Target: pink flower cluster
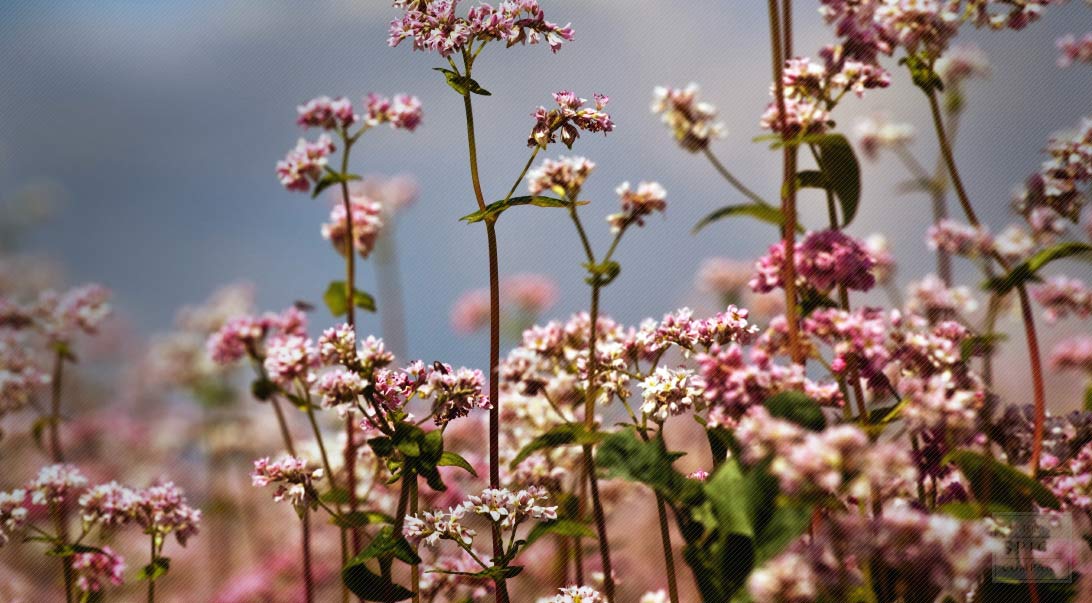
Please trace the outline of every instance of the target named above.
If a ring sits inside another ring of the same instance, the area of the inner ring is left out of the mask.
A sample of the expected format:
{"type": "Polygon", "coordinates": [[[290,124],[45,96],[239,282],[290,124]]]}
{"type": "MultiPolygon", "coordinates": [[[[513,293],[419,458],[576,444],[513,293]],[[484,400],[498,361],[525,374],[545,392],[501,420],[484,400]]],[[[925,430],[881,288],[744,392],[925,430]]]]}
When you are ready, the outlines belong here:
{"type": "Polygon", "coordinates": [[[557,52],[564,42],[573,40],[573,31],[569,25],[562,27],[546,20],[537,0],[504,0],[495,7],[483,2],[471,8],[465,18],[454,15],[458,0],[438,0],[427,2],[416,0],[398,0],[394,5],[405,9],[405,14],[391,22],[388,43],[393,47],[408,39],[412,41],[413,49],[436,52],[444,57],[469,49],[477,42],[485,43],[496,40],[505,42],[508,47],[522,43],[536,44],[545,40],[553,52],[557,52]]]}
{"type": "Polygon", "coordinates": [[[0,546],[7,541],[8,535],[4,532],[21,528],[27,520],[27,496],[31,505],[52,506],[79,502],[78,514],[87,533],[95,526],[118,527],[132,522],[143,528],[145,533],[163,536],[174,533],[179,543],[184,545],[188,539],[197,533],[201,512],[188,506],[182,491],[170,482],[151,486],[142,490],[134,490],[113,482],[88,488],[88,480],[75,466],[67,464],[54,464],[45,467],[23,488],[7,493],[0,493],[0,546]]]}
{"type": "Polygon", "coordinates": [[[873,575],[883,575],[896,584],[912,585],[923,601],[932,601],[944,593],[965,593],[971,591],[994,556],[1002,552],[1002,541],[992,536],[988,525],[981,521],[964,521],[942,514],[930,514],[903,504],[890,504],[878,515],[868,519],[852,514],[823,521],[814,539],[800,539],[778,556],[752,572],[747,585],[751,598],[757,603],[808,603],[819,600],[843,601],[852,599],[862,586],[862,577],[855,564],[845,559],[844,551],[853,551],[855,558],[872,559],[873,575]]]}
{"type": "Polygon", "coordinates": [[[601,94],[593,94],[594,102],[592,107],[583,106],[588,100],[578,97],[572,91],[560,91],[552,95],[559,108],[549,110],[541,106],[532,114],[536,121],[528,138],[528,147],[544,147],[557,140],[556,132],[560,130],[562,141],[570,150],[581,131],[596,133],[601,131],[605,134],[614,130],[614,124],[610,115],[603,110],[609,101],[609,97],[601,94]]]}
{"type": "Polygon", "coordinates": [[[335,99],[325,96],[312,99],[303,105],[297,107],[297,123],[304,128],[316,127],[328,130],[344,130],[356,123],[360,120],[360,116],[355,113],[351,101],[345,97],[339,97],[335,99]]]}
{"type": "Polygon", "coordinates": [[[323,134],[314,142],[310,142],[303,138],[299,139],[295,148],[289,151],[285,157],[276,163],[276,175],[283,186],[290,191],[309,192],[313,183],[317,182],[323,175],[324,171],[328,164],[328,156],[337,149],[328,135],[323,134]]]}
{"type": "Polygon", "coordinates": [[[974,227],[962,224],[950,219],[945,219],[930,227],[927,235],[929,247],[934,250],[938,250],[948,254],[957,255],[974,258],[990,255],[995,250],[993,238],[986,227],[982,226],[974,227]]]}
{"type": "Polygon", "coordinates": [[[603,595],[591,587],[573,585],[561,588],[560,592],[552,597],[541,600],[539,603],[605,603],[606,599],[603,595]]]}
{"type": "Polygon", "coordinates": [[[724,124],[716,121],[717,109],[710,103],[698,101],[699,86],[695,83],[690,83],[684,88],[657,86],[653,91],[654,99],[650,110],[655,114],[659,114],[664,124],[671,129],[676,139],[683,148],[692,152],[704,149],[712,138],[719,138],[725,135],[724,124]]]}
{"type": "Polygon", "coordinates": [[[369,93],[365,100],[366,107],[365,124],[369,127],[374,127],[388,122],[393,129],[402,129],[412,132],[419,126],[423,118],[421,103],[416,96],[405,94],[398,94],[391,98],[384,97],[374,93],[369,93]]]}
{"type": "Polygon", "coordinates": [[[403,529],[403,535],[414,544],[423,541],[426,545],[433,546],[443,539],[454,540],[468,546],[472,544],[475,531],[463,527],[460,520],[468,514],[475,514],[486,518],[506,530],[514,530],[527,519],[548,520],[557,519],[557,507],[543,504],[549,499],[548,493],[542,488],[532,486],[515,492],[506,489],[485,489],[478,495],[471,495],[465,501],[446,512],[438,510],[424,513],[420,516],[407,515],[403,529]]]}
{"type": "Polygon", "coordinates": [[[528,172],[527,177],[529,192],[533,195],[538,195],[545,191],[551,191],[560,196],[574,200],[585,182],[595,167],[595,163],[590,161],[583,157],[560,157],[556,160],[546,159],[540,166],[528,172]]]}
{"type": "Polygon", "coordinates": [[[1039,171],[1028,178],[1024,189],[1020,192],[1015,201],[1015,207],[1027,220],[1038,237],[1050,238],[1064,230],[1063,219],[1077,223],[1086,200],[1083,192],[1092,182],[1092,118],[1086,116],[1076,131],[1070,134],[1052,138],[1048,143],[1046,150],[1050,157],[1041,167],[1039,171]]]}
{"type": "Polygon", "coordinates": [[[31,329],[44,336],[52,344],[69,345],[77,334],[95,335],[112,312],[110,290],[98,284],[84,284],[61,293],[51,290],[42,291],[32,303],[21,304],[14,300],[0,295],[0,335],[31,329]]]}
{"type": "MultiPolygon", "coordinates": [[[[551,308],[557,301],[559,293],[556,283],[546,275],[526,273],[505,277],[500,283],[501,307],[503,313],[514,307],[518,315],[510,317],[517,320],[532,320],[551,308]]],[[[490,318],[490,298],[488,289],[475,289],[464,292],[453,304],[450,315],[450,324],[456,332],[466,334],[475,332],[487,326],[490,318]]]]}
{"type": "MultiPolygon", "coordinates": [[[[352,245],[358,255],[366,259],[372,252],[384,224],[381,215],[383,206],[362,194],[349,194],[349,210],[351,218],[352,245]]],[[[343,256],[346,252],[346,238],[350,230],[350,226],[345,204],[339,202],[332,207],[328,223],[322,224],[321,233],[324,239],[330,241],[335,250],[343,256]]]]}
{"type": "Polygon", "coordinates": [[[1052,322],[1064,319],[1070,316],[1081,319],[1086,319],[1092,315],[1092,291],[1081,280],[1060,276],[1049,277],[1043,284],[1032,288],[1032,295],[1040,305],[1044,306],[1044,314],[1047,321],[1052,322]]]}
{"type": "Polygon", "coordinates": [[[1055,42],[1061,54],[1058,58],[1058,65],[1063,68],[1068,67],[1076,63],[1092,64],[1092,32],[1087,32],[1078,40],[1074,34],[1068,34],[1060,38],[1055,42]]]}
{"type": "MultiPolygon", "coordinates": [[[[843,286],[851,290],[867,291],[875,285],[876,279],[872,271],[876,262],[862,243],[838,230],[826,230],[809,233],[802,241],[796,243],[794,260],[798,277],[802,283],[820,292],[829,292],[837,286],[843,286]]],[[[768,292],[783,286],[782,275],[784,260],[783,244],[779,243],[770,247],[767,255],[760,258],[755,265],[756,273],[750,283],[752,290],[759,292],[768,292]]]]}
{"type": "Polygon", "coordinates": [[[96,593],[101,591],[106,583],[118,586],[122,584],[124,571],[126,566],[122,557],[116,553],[108,546],[104,546],[101,552],[76,553],[72,558],[71,567],[75,573],[77,589],[85,593],[96,593]]]}
{"type": "Polygon", "coordinates": [[[312,482],[323,479],[324,473],[322,469],[308,470],[306,460],[288,455],[274,461],[267,457],[256,460],[251,475],[252,485],[256,487],[264,487],[274,483],[277,487],[273,497],[276,502],[287,501],[300,510],[317,503],[318,493],[312,482]]]}
{"type": "Polygon", "coordinates": [[[703,403],[704,383],[691,369],[671,369],[659,366],[639,384],[643,399],[642,412],[660,423],[666,420],[670,417],[699,409],[703,403]]]}
{"type": "Polygon", "coordinates": [[[209,337],[206,346],[210,357],[217,363],[223,365],[231,365],[247,357],[258,361],[265,357],[263,346],[267,337],[276,336],[295,336],[301,338],[306,336],[306,316],[298,308],[292,307],[279,314],[267,313],[261,316],[239,316],[231,319],[209,337]]]}
{"type": "Polygon", "coordinates": [[[1082,335],[1065,340],[1056,345],[1051,354],[1051,363],[1057,370],[1074,370],[1081,371],[1092,377],[1092,336],[1082,335]]]}
{"type": "Polygon", "coordinates": [[[656,212],[664,212],[666,208],[666,190],[657,182],[640,182],[636,189],[631,189],[628,180],[617,187],[616,192],[619,196],[621,212],[609,215],[607,220],[611,227],[613,232],[618,232],[633,224],[644,227],[644,218],[656,212]]]}
{"type": "MultiPolygon", "coordinates": [[[[861,61],[847,55],[841,46],[828,46],[819,51],[824,61],[822,65],[809,58],[795,58],[787,60],[782,75],[784,91],[785,118],[783,125],[779,100],[774,97],[760,121],[762,127],[781,134],[785,139],[802,135],[823,133],[828,127],[830,120],[829,113],[846,92],[851,91],[859,97],[868,89],[888,87],[890,81],[890,75],[876,64],[861,61]]],[[[776,88],[771,86],[771,95],[776,95],[776,88]]]]}
{"type": "Polygon", "coordinates": [[[23,408],[31,399],[33,393],[51,382],[50,375],[38,367],[29,353],[26,344],[12,335],[0,333],[0,417],[23,408]]]}
{"type": "Polygon", "coordinates": [[[910,124],[889,121],[886,115],[876,114],[860,120],[856,125],[855,132],[858,142],[865,157],[872,160],[877,158],[882,149],[897,149],[913,140],[914,130],[910,124]]]}

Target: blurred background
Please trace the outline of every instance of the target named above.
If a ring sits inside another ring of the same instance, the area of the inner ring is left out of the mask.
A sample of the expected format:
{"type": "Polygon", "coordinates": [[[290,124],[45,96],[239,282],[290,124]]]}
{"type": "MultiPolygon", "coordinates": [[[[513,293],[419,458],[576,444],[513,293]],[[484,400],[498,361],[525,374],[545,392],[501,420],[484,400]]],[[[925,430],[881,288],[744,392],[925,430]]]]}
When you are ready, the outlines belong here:
{"type": "MultiPolygon", "coordinates": [[[[367,92],[416,94],[424,105],[424,124],[413,134],[378,128],[354,148],[353,172],[415,177],[421,196],[398,216],[391,259],[400,269],[406,321],[406,356],[486,369],[487,335],[455,333],[450,316],[453,302],[466,290],[487,286],[483,228],[457,221],[475,208],[467,167],[462,103],[432,68],[442,65],[438,56],[386,46],[388,22],[398,14],[385,0],[143,1],[9,0],[0,4],[0,191],[3,279],[57,286],[94,281],[113,289],[117,318],[102,342],[103,366],[89,371],[98,399],[127,402],[155,428],[123,446],[114,419],[102,421],[122,457],[147,450],[150,480],[158,458],[182,459],[168,469],[178,481],[199,484],[209,469],[186,428],[202,417],[184,394],[132,389],[140,379],[116,368],[144,354],[146,338],[171,329],[180,307],[200,303],[226,282],[251,282],[256,309],[278,310],[300,299],[316,303],[315,330],[332,323],[320,302],[326,284],[341,276],[342,260],[318,233],[333,200],[286,192],[274,177],[274,165],[301,135],[294,107],[317,95],[348,96],[356,105],[367,92]]],[[[629,234],[616,255],[623,273],[604,293],[604,311],[627,325],[689,305],[701,313],[716,311],[719,300],[695,287],[695,274],[709,256],[752,261],[775,239],[774,227],[744,219],[720,222],[693,236],[693,224],[714,208],[743,201],[701,156],[681,150],[649,107],[655,85],[702,84],[702,98],[717,105],[729,135],[712,146],[729,169],[768,200],[778,196],[780,156],[753,140],[770,95],[766,8],[757,2],[543,1],[547,19],[573,25],[577,38],[554,56],[546,47],[490,48],[476,64],[475,77],[493,96],[475,98],[480,159],[487,199],[501,199],[526,159],[532,111],[560,89],[607,94],[617,130],[608,136],[585,135],[572,151],[599,164],[584,191],[591,204],[582,210],[596,245],[610,243],[605,216],[617,210],[614,189],[621,181],[657,180],[669,191],[666,218],[654,217],[644,229],[629,234]]],[[[1090,23],[1088,6],[1076,2],[1048,9],[1042,21],[1019,33],[964,30],[957,41],[976,44],[990,58],[992,78],[970,82],[956,152],[971,197],[995,233],[1015,219],[1009,206],[1015,188],[1040,164],[1047,137],[1089,115],[1092,69],[1057,67],[1055,39],[1090,23]]],[[[544,318],[562,318],[587,307],[580,244],[563,212],[516,208],[498,224],[502,274],[543,273],[556,281],[560,296],[544,318]]],[[[885,234],[898,261],[899,287],[933,272],[934,259],[924,240],[931,214],[927,195],[898,191],[909,175],[893,155],[863,163],[863,198],[853,235],[885,234]]],[[[925,98],[891,60],[892,87],[845,100],[833,116],[848,135],[858,119],[878,111],[914,125],[919,139],[910,149],[926,167],[937,161],[925,98]]],[[[834,38],[810,1],[797,5],[797,50],[811,55],[834,38]]],[[[1060,411],[1076,406],[1082,384],[1077,375],[1051,378],[1051,407],[1060,411]]],[[[1030,391],[1024,371],[1001,371],[997,383],[1009,402],[1024,402],[1030,391]]],[[[821,227],[827,214],[820,193],[805,192],[801,201],[803,224],[821,227]]],[[[13,483],[29,478],[37,464],[14,454],[13,483]]],[[[360,270],[359,288],[375,292],[376,263],[368,260],[360,270]]],[[[260,547],[234,554],[226,575],[259,557],[260,547]]],[[[957,275],[970,287],[978,282],[973,267],[957,262],[957,275]]],[[[383,334],[378,316],[364,315],[361,332],[383,334]]],[[[1023,346],[1012,345],[1000,362],[1025,362],[1023,346]]],[[[1073,324],[1043,328],[1047,342],[1067,334],[1073,324]]],[[[195,599],[175,591],[176,600],[212,600],[206,591],[195,599]]]]}

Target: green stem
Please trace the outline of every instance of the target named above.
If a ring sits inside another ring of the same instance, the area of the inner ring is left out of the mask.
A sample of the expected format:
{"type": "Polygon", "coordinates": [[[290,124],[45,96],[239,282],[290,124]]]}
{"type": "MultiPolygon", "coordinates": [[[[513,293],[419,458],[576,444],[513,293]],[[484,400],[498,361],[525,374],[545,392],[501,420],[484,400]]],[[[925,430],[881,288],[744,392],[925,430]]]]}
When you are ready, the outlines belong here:
{"type": "MultiPolygon", "coordinates": [[[[489,487],[496,489],[500,488],[499,465],[499,434],[500,412],[499,387],[500,308],[499,285],[499,265],[494,220],[484,220],[487,234],[487,247],[489,267],[490,299],[489,399],[491,403],[489,414],[489,487]]],[[[472,183],[479,210],[484,210],[486,206],[481,186],[478,166],[472,101],[470,93],[463,96],[468,144],[469,163],[472,183]]],[[[503,556],[503,542],[499,526],[494,523],[491,527],[491,531],[494,559],[503,556]]],[[[496,603],[510,603],[505,579],[500,577],[495,580],[496,590],[496,603]]],[[[473,58],[464,53],[465,76],[470,77],[473,58]]]]}
{"type": "MultiPolygon", "coordinates": [[[[147,599],[148,603],[154,603],[155,597],[155,577],[153,572],[153,575],[149,575],[148,580],[147,599]]],[[[150,564],[152,568],[154,568],[157,560],[156,536],[154,534],[151,536],[150,557],[150,564]]]]}
{"type": "MultiPolygon", "coordinates": [[[[64,463],[64,455],[60,435],[63,370],[65,360],[63,351],[57,351],[54,357],[54,362],[51,386],[51,413],[49,421],[49,434],[52,462],[57,463],[64,463]]],[[[56,506],[53,513],[55,526],[60,542],[64,545],[68,545],[68,510],[67,501],[62,501],[60,505],[56,506]]],[[[66,603],[73,603],[74,579],[71,556],[66,556],[61,558],[65,595],[66,603]]]]}
{"type": "Polygon", "coordinates": [[[724,166],[708,146],[704,146],[703,152],[715,169],[728,183],[747,198],[762,206],[770,207],[771,205],[759,195],[747,187],[724,166]]]}

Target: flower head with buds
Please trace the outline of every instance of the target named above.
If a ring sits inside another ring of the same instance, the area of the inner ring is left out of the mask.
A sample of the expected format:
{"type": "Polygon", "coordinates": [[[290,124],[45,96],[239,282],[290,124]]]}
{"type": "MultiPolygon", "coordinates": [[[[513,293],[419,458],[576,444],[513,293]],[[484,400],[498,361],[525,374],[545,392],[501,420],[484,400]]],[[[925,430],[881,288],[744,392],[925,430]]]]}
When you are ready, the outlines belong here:
{"type": "Polygon", "coordinates": [[[572,91],[560,91],[552,95],[559,108],[549,110],[541,106],[532,114],[535,118],[536,122],[528,138],[528,146],[544,148],[557,140],[556,134],[559,130],[562,143],[570,149],[582,131],[594,133],[601,132],[605,134],[613,131],[615,126],[609,114],[604,111],[610,97],[600,94],[594,94],[593,106],[585,106],[587,99],[577,97],[572,91]]]}

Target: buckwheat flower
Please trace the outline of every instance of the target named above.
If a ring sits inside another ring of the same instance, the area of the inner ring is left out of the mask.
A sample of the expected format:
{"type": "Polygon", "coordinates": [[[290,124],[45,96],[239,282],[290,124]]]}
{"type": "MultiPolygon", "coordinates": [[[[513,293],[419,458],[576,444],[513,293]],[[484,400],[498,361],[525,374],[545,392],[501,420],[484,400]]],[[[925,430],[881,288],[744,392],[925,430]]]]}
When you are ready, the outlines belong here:
{"type": "Polygon", "coordinates": [[[957,255],[973,258],[990,255],[994,248],[994,242],[988,230],[983,226],[976,227],[962,224],[950,219],[944,219],[929,228],[927,238],[928,246],[933,250],[938,250],[948,254],[957,255]]]}
{"type": "Polygon", "coordinates": [[[327,408],[338,408],[342,414],[357,401],[364,391],[367,382],[355,372],[339,368],[323,374],[316,383],[316,390],[322,397],[322,405],[327,408]]]}
{"type": "Polygon", "coordinates": [[[619,195],[622,212],[610,215],[607,219],[611,226],[613,232],[617,232],[632,224],[639,226],[644,226],[644,217],[656,212],[664,212],[666,208],[666,190],[657,182],[640,181],[635,191],[630,188],[630,184],[627,180],[617,187],[615,192],[619,195]]]}
{"type": "Polygon", "coordinates": [[[703,381],[689,369],[671,369],[661,366],[639,383],[643,399],[642,412],[660,423],[671,417],[697,409],[703,401],[703,381]]]}
{"type": "Polygon", "coordinates": [[[661,115],[661,119],[672,131],[677,142],[686,150],[694,152],[707,147],[710,139],[724,137],[725,131],[723,123],[716,121],[717,110],[711,103],[697,101],[699,86],[695,83],[691,83],[682,89],[658,86],[654,90],[654,100],[651,107],[652,113],[661,115]]]}
{"type": "Polygon", "coordinates": [[[494,40],[505,41],[506,45],[547,43],[553,52],[557,52],[564,43],[573,39],[573,31],[569,25],[560,26],[546,20],[537,0],[504,1],[495,8],[485,3],[472,7],[465,18],[455,15],[457,0],[440,0],[429,2],[418,0],[407,0],[394,3],[405,10],[402,17],[391,22],[389,32],[388,43],[392,48],[405,40],[411,40],[414,50],[432,51],[446,57],[470,47],[476,42],[484,43],[494,40]]]}
{"type": "Polygon", "coordinates": [[[37,505],[51,505],[60,504],[71,499],[86,488],[88,484],[87,478],[74,466],[70,464],[54,464],[43,467],[35,478],[26,486],[31,495],[32,502],[37,505]]]}
{"type": "MultiPolygon", "coordinates": [[[[350,194],[349,204],[352,220],[353,247],[359,256],[366,259],[374,249],[378,237],[384,225],[381,215],[383,207],[366,196],[350,194]]],[[[345,203],[337,203],[332,207],[329,222],[322,225],[321,232],[323,238],[329,240],[336,251],[344,256],[346,249],[346,237],[349,230],[345,203]]]]}
{"type": "Polygon", "coordinates": [[[784,552],[753,571],[747,581],[747,588],[752,600],[756,603],[813,603],[818,597],[817,578],[807,558],[795,552],[784,552]]]}
{"type": "Polygon", "coordinates": [[[286,455],[273,462],[267,457],[256,460],[251,475],[253,487],[264,487],[274,483],[277,487],[273,497],[276,502],[287,501],[298,509],[304,509],[317,503],[318,493],[312,482],[323,479],[324,473],[322,469],[309,470],[307,466],[307,462],[300,458],[286,455]]]}
{"type": "Polygon", "coordinates": [[[602,594],[590,587],[586,586],[575,586],[561,587],[559,594],[555,595],[551,598],[545,599],[545,603],[605,603],[606,599],[602,594]]]}
{"type": "Polygon", "coordinates": [[[432,398],[436,424],[442,426],[457,418],[468,415],[473,408],[490,408],[489,398],[482,391],[484,379],[481,371],[461,367],[456,371],[449,365],[438,363],[428,370],[426,383],[420,390],[422,396],[432,398]]]}
{"type": "Polygon", "coordinates": [[[318,127],[326,130],[345,129],[359,121],[360,116],[354,113],[351,101],[344,97],[339,97],[335,99],[325,96],[312,99],[303,105],[297,107],[298,116],[297,123],[304,127],[318,127]]]}
{"type": "Polygon", "coordinates": [[[973,312],[978,308],[978,303],[966,287],[947,288],[942,280],[935,275],[930,274],[920,281],[909,284],[906,305],[907,312],[924,316],[932,316],[946,317],[973,312]]]}
{"type": "Polygon", "coordinates": [[[10,538],[11,533],[22,529],[25,524],[29,512],[25,506],[27,491],[23,489],[17,489],[10,492],[0,492],[0,546],[6,544],[10,538]]]}
{"type": "Polygon", "coordinates": [[[958,32],[959,16],[946,3],[938,0],[884,0],[876,9],[876,19],[893,35],[894,39],[910,53],[922,52],[934,59],[941,56],[947,48],[950,41],[958,32]]]}
{"type": "Polygon", "coordinates": [[[698,372],[704,384],[706,402],[710,408],[708,420],[710,425],[734,426],[736,422],[750,407],[761,404],[769,397],[779,392],[797,388],[805,382],[802,370],[798,365],[787,367],[775,365],[767,354],[757,349],[751,351],[751,364],[744,361],[742,347],[732,344],[724,347],[713,345],[707,353],[697,355],[698,372]]]}
{"type": "Polygon", "coordinates": [[[48,385],[52,380],[50,375],[36,366],[28,353],[28,346],[11,335],[0,334],[0,416],[23,408],[30,400],[35,391],[48,385]]]}
{"type": "Polygon", "coordinates": [[[420,516],[410,515],[405,516],[403,528],[403,536],[414,545],[418,545],[423,542],[426,546],[436,546],[440,540],[452,540],[469,547],[472,543],[477,531],[464,527],[460,522],[468,511],[466,505],[458,505],[446,511],[438,510],[423,512],[420,516]]]}
{"type": "Polygon", "coordinates": [[[416,202],[420,194],[420,187],[415,178],[410,175],[398,175],[391,177],[368,175],[359,184],[358,189],[364,196],[374,200],[382,206],[385,216],[390,217],[407,209],[416,202]]]}
{"type": "Polygon", "coordinates": [[[954,47],[943,56],[937,60],[934,70],[947,86],[960,86],[963,82],[973,79],[988,79],[991,75],[992,69],[989,63],[987,55],[975,45],[969,44],[954,47]]]}
{"type": "Polygon", "coordinates": [[[258,345],[266,333],[267,325],[263,320],[249,316],[242,316],[237,318],[230,320],[209,337],[207,344],[209,355],[214,362],[221,365],[232,365],[256,350],[258,345]]]}
{"type": "Polygon", "coordinates": [[[687,475],[688,478],[703,482],[708,480],[710,473],[703,469],[699,469],[687,475]]]}
{"type": "Polygon", "coordinates": [[[506,489],[486,489],[479,495],[470,495],[464,505],[468,511],[488,518],[505,529],[513,529],[527,519],[556,519],[556,506],[547,506],[543,504],[549,497],[544,489],[531,485],[528,489],[513,493],[506,489]]]}
{"type": "Polygon", "coordinates": [[[345,322],[335,327],[327,328],[319,338],[317,342],[318,355],[322,362],[329,364],[340,364],[346,366],[354,366],[357,360],[356,347],[356,337],[354,329],[345,322]]]}
{"type": "Polygon", "coordinates": [[[136,492],[113,481],[106,484],[96,485],[82,494],[79,499],[80,513],[82,520],[86,525],[99,524],[107,526],[117,526],[125,524],[132,519],[137,497],[136,492]]]}
{"type": "Polygon", "coordinates": [[[552,95],[559,108],[550,110],[540,106],[532,115],[537,120],[528,139],[528,147],[545,147],[550,143],[557,142],[556,133],[560,131],[562,141],[570,150],[581,131],[596,133],[601,131],[605,134],[614,130],[614,124],[609,114],[603,110],[609,101],[609,97],[599,94],[593,94],[593,106],[589,107],[584,106],[588,100],[578,97],[572,91],[560,91],[552,95]]]}
{"type": "Polygon", "coordinates": [[[393,129],[404,129],[412,132],[420,125],[423,115],[420,102],[417,97],[406,94],[399,94],[390,99],[371,93],[365,99],[366,109],[365,122],[370,128],[385,123],[389,123],[393,129]]]}
{"type": "Polygon", "coordinates": [[[1036,246],[1035,240],[1020,226],[1014,224],[1009,226],[994,239],[994,247],[997,252],[1011,262],[1016,263],[1023,261],[1033,252],[1036,246]]]}
{"type": "Polygon", "coordinates": [[[1060,342],[1053,349],[1050,360],[1054,368],[1058,370],[1078,370],[1092,376],[1092,336],[1086,335],[1081,335],[1060,342]]]}
{"type": "Polygon", "coordinates": [[[725,299],[732,299],[741,294],[751,278],[751,264],[727,258],[714,257],[705,259],[701,265],[695,279],[696,287],[703,292],[716,294],[725,299]]]}
{"type": "Polygon", "coordinates": [[[1083,63],[1092,65],[1092,32],[1086,33],[1078,40],[1074,34],[1068,34],[1057,39],[1056,45],[1060,52],[1057,62],[1059,67],[1065,68],[1077,63],[1083,63]]]}
{"type": "Polygon", "coordinates": [[[947,371],[927,379],[908,377],[899,379],[897,386],[900,395],[909,402],[904,408],[903,415],[911,429],[923,429],[934,430],[945,429],[955,432],[965,432],[974,428],[979,413],[985,403],[985,395],[982,391],[962,389],[951,372],[947,371]]]}
{"type": "Polygon", "coordinates": [[[913,126],[909,124],[889,121],[885,114],[875,114],[857,121],[855,132],[858,143],[865,157],[870,160],[876,160],[881,150],[898,148],[908,144],[913,140],[914,134],[913,126]]]}
{"type": "Polygon", "coordinates": [[[875,285],[875,278],[871,271],[875,261],[860,242],[837,230],[827,230],[808,234],[800,245],[797,263],[797,269],[801,277],[813,286],[822,291],[828,291],[840,284],[851,290],[867,291],[875,285]]]}
{"type": "Polygon", "coordinates": [[[1071,316],[1082,319],[1092,316],[1092,291],[1082,281],[1062,276],[1054,276],[1049,278],[1042,284],[1032,289],[1032,296],[1044,309],[1044,316],[1048,322],[1055,322],[1071,316]]]}
{"type": "Polygon", "coordinates": [[[322,176],[324,169],[328,164],[328,156],[336,149],[330,137],[324,134],[312,143],[300,137],[295,148],[289,151],[285,158],[276,164],[276,174],[282,185],[289,191],[309,192],[313,182],[317,182],[322,176]]]}
{"type": "Polygon", "coordinates": [[[78,553],[72,556],[71,567],[75,574],[77,588],[84,593],[96,593],[101,591],[107,583],[117,586],[123,584],[123,574],[126,566],[122,557],[116,553],[108,546],[104,546],[101,552],[78,553]]]}
{"type": "Polygon", "coordinates": [[[707,348],[717,345],[725,345],[731,343],[749,343],[759,331],[758,326],[750,324],[748,320],[749,314],[748,310],[730,304],[724,312],[719,312],[714,316],[696,322],[692,327],[694,343],[707,348]]]}
{"type": "Polygon", "coordinates": [[[112,312],[112,308],[109,302],[111,295],[109,290],[99,284],[88,284],[70,290],[60,297],[54,310],[55,324],[60,332],[52,334],[56,337],[67,337],[69,332],[77,329],[88,334],[93,334],[97,333],[98,328],[112,312]]]}
{"type": "Polygon", "coordinates": [[[545,191],[551,191],[563,198],[574,200],[585,182],[595,167],[594,163],[583,157],[563,157],[556,160],[545,159],[540,166],[530,171],[527,176],[529,192],[533,195],[538,195],[545,191]]]}
{"type": "Polygon", "coordinates": [[[263,364],[270,380],[285,388],[289,388],[298,380],[304,383],[310,383],[314,376],[312,370],[318,363],[318,358],[311,340],[297,335],[276,335],[269,340],[266,347],[266,357],[263,364]]]}
{"type": "Polygon", "coordinates": [[[179,543],[184,546],[188,540],[198,532],[198,524],[201,518],[201,511],[189,506],[181,489],[170,482],[165,482],[137,492],[137,500],[134,506],[134,519],[144,529],[145,533],[164,537],[173,533],[179,543]]]}
{"type": "Polygon", "coordinates": [[[366,370],[372,370],[390,365],[394,360],[394,355],[385,348],[385,344],[383,340],[374,336],[370,335],[359,345],[358,357],[366,370]]]}
{"type": "Polygon", "coordinates": [[[643,594],[638,603],[670,603],[668,592],[663,589],[654,591],[650,591],[643,594]]]}
{"type": "Polygon", "coordinates": [[[464,292],[453,304],[450,315],[450,323],[455,332],[467,334],[480,330],[490,323],[490,292],[485,289],[477,289],[464,292]]]}
{"type": "Polygon", "coordinates": [[[547,310],[556,303],[558,296],[558,289],[556,283],[547,276],[538,274],[518,274],[506,278],[501,284],[501,295],[521,312],[532,315],[537,315],[547,310]]]}
{"type": "Polygon", "coordinates": [[[784,130],[778,102],[774,101],[770,103],[760,120],[760,126],[773,132],[781,134],[783,138],[788,139],[803,135],[811,135],[824,133],[827,129],[830,122],[829,113],[821,107],[819,101],[815,99],[804,99],[787,96],[784,100],[785,110],[784,130]]]}

